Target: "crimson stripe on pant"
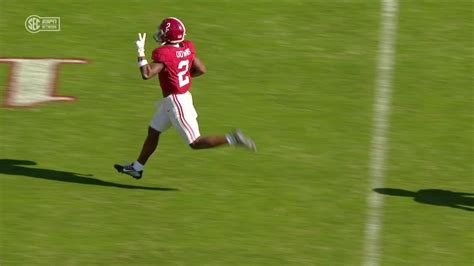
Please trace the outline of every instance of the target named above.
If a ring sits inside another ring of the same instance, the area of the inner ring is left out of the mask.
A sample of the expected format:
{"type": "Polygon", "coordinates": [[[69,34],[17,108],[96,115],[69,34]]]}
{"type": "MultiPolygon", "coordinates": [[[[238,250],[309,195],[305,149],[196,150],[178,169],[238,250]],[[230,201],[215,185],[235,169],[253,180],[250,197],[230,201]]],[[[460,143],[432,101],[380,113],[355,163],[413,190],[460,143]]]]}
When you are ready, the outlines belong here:
{"type": "Polygon", "coordinates": [[[173,94],[172,97],[174,102],[178,109],[179,117],[181,121],[181,122],[191,135],[192,141],[196,140],[194,132],[187,122],[184,116],[184,113],[181,105],[177,98],[177,96],[173,94]]]}

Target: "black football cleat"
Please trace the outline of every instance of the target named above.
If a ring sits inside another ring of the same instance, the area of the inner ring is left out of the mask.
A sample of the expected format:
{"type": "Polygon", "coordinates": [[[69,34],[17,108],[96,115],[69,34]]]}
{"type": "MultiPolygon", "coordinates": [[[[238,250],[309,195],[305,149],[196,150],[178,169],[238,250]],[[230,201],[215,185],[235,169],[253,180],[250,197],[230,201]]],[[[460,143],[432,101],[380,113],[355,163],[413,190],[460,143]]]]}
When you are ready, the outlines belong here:
{"type": "Polygon", "coordinates": [[[138,171],[133,168],[133,164],[125,165],[123,165],[115,164],[114,167],[119,173],[123,173],[131,176],[136,179],[141,179],[142,177],[143,171],[138,171]]]}

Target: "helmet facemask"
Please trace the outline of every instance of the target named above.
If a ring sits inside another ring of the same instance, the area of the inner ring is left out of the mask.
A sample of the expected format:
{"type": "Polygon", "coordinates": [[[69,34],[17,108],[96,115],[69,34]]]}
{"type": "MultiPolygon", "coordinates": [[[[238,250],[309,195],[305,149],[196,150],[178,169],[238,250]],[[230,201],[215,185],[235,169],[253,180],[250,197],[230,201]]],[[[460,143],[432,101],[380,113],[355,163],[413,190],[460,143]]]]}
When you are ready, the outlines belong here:
{"type": "Polygon", "coordinates": [[[162,44],[162,45],[166,42],[162,39],[163,33],[163,31],[162,30],[158,28],[158,30],[153,36],[154,40],[158,43],[162,44]]]}

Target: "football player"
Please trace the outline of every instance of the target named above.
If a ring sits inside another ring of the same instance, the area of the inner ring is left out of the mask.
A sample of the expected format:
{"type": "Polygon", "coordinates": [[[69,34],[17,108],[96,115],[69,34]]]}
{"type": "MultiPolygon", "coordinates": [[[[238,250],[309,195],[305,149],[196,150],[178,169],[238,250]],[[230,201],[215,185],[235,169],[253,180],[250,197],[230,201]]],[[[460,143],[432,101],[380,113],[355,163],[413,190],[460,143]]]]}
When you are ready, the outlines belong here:
{"type": "Polygon", "coordinates": [[[205,149],[225,145],[235,145],[244,147],[255,151],[256,147],[251,139],[243,135],[241,131],[237,130],[226,135],[202,136],[200,134],[197,118],[197,113],[193,104],[192,96],[189,90],[192,83],[192,78],[205,74],[207,70],[204,64],[195,54],[194,44],[190,41],[185,39],[186,31],[185,26],[178,18],[170,17],[164,19],[158,28],[157,32],[153,37],[161,46],[153,50],[150,64],[145,57],[145,45],[146,33],[139,34],[136,43],[138,51],[138,63],[142,78],[146,80],[153,78],[158,75],[159,80],[163,95],[163,99],[159,102],[157,111],[154,115],[148,128],[148,134],[145,140],[141,151],[137,160],[127,165],[114,164],[115,169],[119,172],[127,174],[138,180],[143,176],[143,169],[147,161],[157,147],[161,133],[165,131],[172,126],[176,129],[187,144],[194,149],[205,149]]]}

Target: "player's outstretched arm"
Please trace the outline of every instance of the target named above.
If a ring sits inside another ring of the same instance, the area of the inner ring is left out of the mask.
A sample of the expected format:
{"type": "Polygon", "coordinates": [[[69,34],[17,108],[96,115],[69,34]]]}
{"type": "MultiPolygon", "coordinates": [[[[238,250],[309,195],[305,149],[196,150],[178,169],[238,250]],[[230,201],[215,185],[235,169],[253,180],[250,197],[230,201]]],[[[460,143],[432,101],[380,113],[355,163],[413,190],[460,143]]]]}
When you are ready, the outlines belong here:
{"type": "Polygon", "coordinates": [[[149,65],[146,59],[144,51],[145,51],[145,47],[146,33],[140,34],[142,33],[138,33],[138,39],[136,42],[138,53],[138,63],[142,77],[145,80],[149,79],[155,76],[163,69],[164,65],[160,63],[154,62],[150,64],[149,65]]]}
{"type": "MultiPolygon", "coordinates": [[[[163,69],[164,65],[161,63],[152,62],[151,64],[146,64],[142,66],[140,66],[140,70],[142,77],[142,79],[147,80],[155,76],[163,69]]],[[[146,62],[146,59],[140,59],[140,56],[139,59],[139,63],[140,65],[140,61],[145,60],[146,62]]]]}
{"type": "Polygon", "coordinates": [[[192,77],[196,77],[204,74],[207,72],[207,68],[206,67],[198,57],[195,57],[191,68],[191,75],[192,77]]]}

